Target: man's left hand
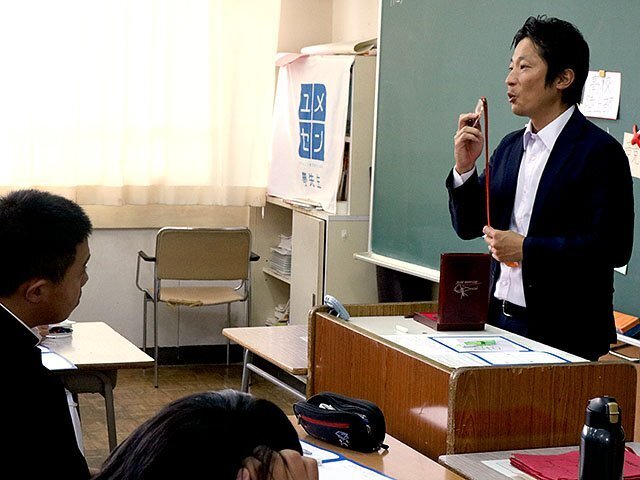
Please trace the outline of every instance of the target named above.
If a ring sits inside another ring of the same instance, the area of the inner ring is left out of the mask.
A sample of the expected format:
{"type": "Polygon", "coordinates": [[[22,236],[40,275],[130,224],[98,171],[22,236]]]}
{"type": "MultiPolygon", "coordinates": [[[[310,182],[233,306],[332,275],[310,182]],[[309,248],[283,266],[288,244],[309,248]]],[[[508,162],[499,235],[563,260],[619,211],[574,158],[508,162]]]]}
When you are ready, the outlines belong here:
{"type": "Polygon", "coordinates": [[[493,258],[500,262],[521,262],[523,255],[523,245],[525,237],[515,232],[508,230],[498,230],[486,225],[483,229],[485,243],[488,245],[489,251],[493,258]]]}

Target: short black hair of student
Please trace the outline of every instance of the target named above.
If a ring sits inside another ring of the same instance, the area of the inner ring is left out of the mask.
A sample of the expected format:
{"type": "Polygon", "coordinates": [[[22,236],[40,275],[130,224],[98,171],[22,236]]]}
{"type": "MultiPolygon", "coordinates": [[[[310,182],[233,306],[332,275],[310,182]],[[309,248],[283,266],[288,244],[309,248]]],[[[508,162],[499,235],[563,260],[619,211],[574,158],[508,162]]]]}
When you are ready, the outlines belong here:
{"type": "MultiPolygon", "coordinates": [[[[228,389],[197,393],[173,401],[141,425],[113,451],[104,463],[100,472],[93,480],[161,479],[168,478],[235,480],[244,459],[251,456],[259,457],[265,467],[270,465],[271,455],[280,450],[291,449],[303,454],[296,430],[283,411],[276,405],[268,400],[256,398],[249,394],[228,389]]],[[[266,467],[261,477],[269,478],[266,467]]]]}
{"type": "Polygon", "coordinates": [[[546,86],[551,85],[558,75],[566,69],[573,69],[575,76],[573,83],[562,92],[562,101],[569,106],[580,102],[589,67],[589,47],[580,31],[572,24],[566,21],[544,15],[536,16],[530,16],[514,36],[511,47],[514,48],[523,38],[529,38],[537,48],[538,52],[547,64],[546,86]]]}
{"type": "Polygon", "coordinates": [[[74,202],[58,195],[34,189],[14,191],[0,198],[0,296],[12,295],[22,283],[34,278],[44,278],[57,283],[62,280],[68,269],[75,261],[76,247],[92,233],[91,221],[81,207],[74,202]]]}

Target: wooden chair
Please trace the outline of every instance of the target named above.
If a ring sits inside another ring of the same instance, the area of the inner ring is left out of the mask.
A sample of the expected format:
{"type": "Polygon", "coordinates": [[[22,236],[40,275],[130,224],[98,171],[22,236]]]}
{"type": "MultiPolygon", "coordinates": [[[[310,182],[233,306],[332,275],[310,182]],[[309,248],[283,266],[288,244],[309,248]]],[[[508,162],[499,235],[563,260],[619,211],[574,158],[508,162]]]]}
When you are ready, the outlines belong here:
{"type": "MultiPolygon", "coordinates": [[[[249,228],[208,228],[164,227],[158,231],[156,238],[155,256],[150,256],[142,251],[138,251],[136,279],[136,286],[143,294],[143,349],[147,344],[147,303],[151,302],[153,306],[154,340],[154,383],[158,387],[158,303],[163,302],[176,306],[185,305],[192,307],[227,304],[227,326],[230,326],[231,303],[247,301],[247,326],[250,318],[250,283],[250,261],[260,258],[251,254],[251,234],[249,228]],[[163,280],[206,281],[238,281],[237,286],[163,286],[163,280]],[[141,260],[154,263],[153,290],[140,286],[140,270],[141,260]]],[[[229,362],[229,342],[227,338],[227,365],[229,362]]]]}

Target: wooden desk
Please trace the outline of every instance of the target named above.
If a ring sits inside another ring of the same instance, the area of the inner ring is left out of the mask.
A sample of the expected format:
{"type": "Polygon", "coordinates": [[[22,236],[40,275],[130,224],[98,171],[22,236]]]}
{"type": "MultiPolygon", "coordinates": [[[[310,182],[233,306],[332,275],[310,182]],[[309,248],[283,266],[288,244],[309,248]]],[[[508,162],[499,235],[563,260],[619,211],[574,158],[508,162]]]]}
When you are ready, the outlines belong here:
{"type": "Polygon", "coordinates": [[[222,329],[223,335],[240,345],[244,348],[243,367],[241,391],[248,392],[251,372],[255,373],[275,384],[287,390],[303,401],[306,397],[299,391],[255,365],[252,360],[254,354],[273,364],[288,374],[293,376],[302,382],[306,384],[307,364],[307,336],[308,330],[306,325],[294,325],[290,326],[240,327],[222,329]]]}
{"type": "Polygon", "coordinates": [[[347,305],[352,321],[348,322],[329,315],[324,307],[315,308],[310,318],[309,341],[310,358],[307,394],[312,395],[321,391],[331,391],[375,402],[385,414],[388,432],[402,442],[435,460],[441,455],[513,449],[563,446],[577,444],[584,419],[584,411],[589,399],[606,394],[615,397],[626,413],[623,419],[623,427],[633,441],[636,397],[636,370],[632,364],[623,362],[596,362],[494,366],[476,366],[452,368],[401,346],[355,324],[355,317],[378,316],[375,320],[393,332],[396,323],[407,322],[422,325],[402,317],[416,311],[435,311],[436,303],[347,305]]]}
{"type": "Polygon", "coordinates": [[[389,446],[389,450],[372,453],[362,453],[338,447],[309,436],[297,423],[295,416],[289,416],[299,435],[300,439],[317,446],[340,454],[351,460],[397,479],[404,480],[459,480],[463,478],[432,460],[423,455],[387,434],[384,441],[389,446]]]}
{"type": "Polygon", "coordinates": [[[74,324],[72,337],[53,339],[46,338],[43,343],[46,347],[69,360],[77,366],[77,370],[59,370],[66,388],[77,398],[78,393],[99,393],[104,397],[110,450],[114,449],[117,444],[113,391],[117,382],[117,370],[124,368],[144,368],[153,366],[155,360],[103,322],[79,322],[74,324]]]}
{"type": "MultiPolygon", "coordinates": [[[[640,348],[640,340],[623,334],[617,333],[617,338],[618,342],[622,342],[622,346],[626,345],[630,345],[635,347],[640,348]]],[[[640,358],[627,356],[616,351],[616,348],[620,347],[613,347],[609,352],[610,354],[618,357],[630,362],[635,363],[640,363],[640,358]]]]}
{"type": "MultiPolygon", "coordinates": [[[[467,454],[445,455],[439,457],[439,462],[459,474],[465,479],[482,480],[504,480],[508,478],[481,462],[491,460],[502,460],[509,459],[513,453],[538,454],[552,455],[566,453],[572,451],[578,450],[578,446],[571,446],[569,447],[564,447],[537,449],[501,451],[495,452],[487,452],[467,454]]],[[[631,447],[636,453],[640,453],[640,443],[632,442],[627,442],[627,446],[631,447]]]]}

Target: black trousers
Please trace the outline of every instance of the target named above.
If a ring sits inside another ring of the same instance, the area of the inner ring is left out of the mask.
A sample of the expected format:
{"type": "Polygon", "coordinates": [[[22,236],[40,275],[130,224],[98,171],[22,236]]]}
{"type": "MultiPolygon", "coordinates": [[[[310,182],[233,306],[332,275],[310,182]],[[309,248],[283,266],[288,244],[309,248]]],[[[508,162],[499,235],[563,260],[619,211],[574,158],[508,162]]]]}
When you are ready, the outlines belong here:
{"type": "Polygon", "coordinates": [[[528,338],[529,328],[529,317],[526,308],[513,304],[509,302],[492,297],[490,304],[488,318],[488,323],[494,326],[528,338]]]}

